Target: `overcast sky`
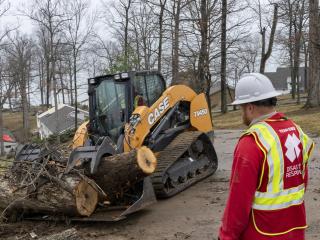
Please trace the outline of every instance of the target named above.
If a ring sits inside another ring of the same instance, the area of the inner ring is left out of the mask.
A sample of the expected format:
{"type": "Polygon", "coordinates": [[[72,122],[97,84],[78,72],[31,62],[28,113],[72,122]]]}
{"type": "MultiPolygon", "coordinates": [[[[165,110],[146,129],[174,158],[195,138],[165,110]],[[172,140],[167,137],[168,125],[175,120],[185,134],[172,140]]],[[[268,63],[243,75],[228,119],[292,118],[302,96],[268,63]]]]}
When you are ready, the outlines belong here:
{"type": "MultiPolygon", "coordinates": [[[[18,27],[19,25],[19,30],[24,33],[28,34],[32,34],[34,26],[32,21],[26,17],[19,14],[18,9],[24,9],[24,6],[28,6],[31,2],[30,0],[7,0],[10,4],[10,9],[7,13],[5,17],[1,19],[0,26],[4,26],[6,23],[10,23],[10,26],[18,27]]],[[[78,79],[79,77],[79,84],[83,86],[79,89],[79,95],[80,101],[87,99],[87,93],[86,95],[87,90],[86,85],[87,78],[89,77],[87,73],[85,72],[79,74],[78,79]]],[[[266,71],[275,71],[278,65],[279,65],[278,61],[280,53],[275,50],[270,59],[267,63],[266,71]]],[[[90,0],[91,6],[93,8],[99,8],[101,4],[100,0],[90,0]]],[[[35,93],[32,99],[32,104],[39,104],[40,102],[38,94],[35,93]]],[[[258,29],[255,22],[253,24],[252,29],[258,29]]],[[[106,29],[103,31],[98,31],[103,33],[106,29]]],[[[38,88],[35,85],[34,88],[38,88]]],[[[107,1],[109,0],[104,0],[107,1]]]]}

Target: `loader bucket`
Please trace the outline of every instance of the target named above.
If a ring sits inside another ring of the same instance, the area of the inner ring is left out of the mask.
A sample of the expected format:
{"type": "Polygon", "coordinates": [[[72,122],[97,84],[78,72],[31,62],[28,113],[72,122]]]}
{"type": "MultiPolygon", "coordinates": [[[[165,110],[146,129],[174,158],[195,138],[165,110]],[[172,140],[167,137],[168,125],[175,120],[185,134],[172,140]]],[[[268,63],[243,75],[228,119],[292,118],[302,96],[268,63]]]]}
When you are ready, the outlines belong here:
{"type": "Polygon", "coordinates": [[[143,181],[143,190],[141,195],[139,199],[131,205],[122,207],[120,206],[116,206],[105,209],[97,209],[95,213],[91,216],[87,218],[74,218],[69,220],[74,221],[95,221],[110,222],[118,221],[124,219],[129,215],[133,213],[141,210],[157,202],[150,177],[146,177],[143,181]]]}

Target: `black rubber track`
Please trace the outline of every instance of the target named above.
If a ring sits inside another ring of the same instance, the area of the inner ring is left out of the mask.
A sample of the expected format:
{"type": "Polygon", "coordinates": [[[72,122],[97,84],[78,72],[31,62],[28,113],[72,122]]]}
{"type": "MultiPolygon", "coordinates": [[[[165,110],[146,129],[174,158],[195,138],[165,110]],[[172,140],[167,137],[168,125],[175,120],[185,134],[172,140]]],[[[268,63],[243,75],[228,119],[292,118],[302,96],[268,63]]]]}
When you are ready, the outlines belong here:
{"type": "Polygon", "coordinates": [[[188,131],[180,134],[162,151],[158,154],[157,158],[158,162],[157,168],[155,172],[151,177],[153,184],[155,192],[158,198],[167,198],[172,196],[184,190],[192,185],[197,182],[211,175],[216,171],[218,163],[216,154],[211,142],[209,138],[205,133],[197,131],[188,131]],[[208,156],[212,163],[208,169],[202,173],[198,174],[184,182],[179,184],[172,188],[168,191],[165,185],[166,184],[165,180],[166,173],[172,164],[179,160],[179,159],[191,146],[198,139],[204,141],[212,147],[210,156],[208,156]]]}

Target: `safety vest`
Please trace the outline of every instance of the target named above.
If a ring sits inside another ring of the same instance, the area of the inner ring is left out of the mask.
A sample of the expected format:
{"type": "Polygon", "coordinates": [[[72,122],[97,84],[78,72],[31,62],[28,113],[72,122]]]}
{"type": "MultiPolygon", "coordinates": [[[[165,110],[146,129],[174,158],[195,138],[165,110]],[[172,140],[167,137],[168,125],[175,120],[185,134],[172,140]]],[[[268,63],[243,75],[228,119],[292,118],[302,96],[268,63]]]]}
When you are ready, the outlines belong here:
{"type": "MultiPolygon", "coordinates": [[[[272,227],[267,228],[263,226],[259,226],[255,218],[258,212],[266,218],[271,214],[281,214],[282,211],[291,207],[303,204],[304,200],[305,186],[304,180],[306,165],[314,145],[313,141],[303,132],[299,126],[295,125],[292,121],[284,119],[275,120],[265,121],[256,123],[247,130],[245,135],[250,134],[254,136],[257,145],[262,151],[264,155],[264,160],[258,188],[255,193],[252,208],[252,221],[257,231],[261,234],[269,236],[273,236],[285,234],[296,229],[303,229],[307,227],[305,220],[296,222],[283,228],[276,227],[278,231],[274,231],[272,227]],[[287,121],[285,129],[277,129],[273,126],[278,121],[287,121]],[[293,183],[289,181],[290,177],[296,177],[293,183]],[[261,188],[263,180],[264,182],[264,189],[261,188]],[[267,177],[263,175],[267,173],[267,177]]],[[[274,219],[274,215],[270,219],[274,219]]],[[[272,223],[279,225],[280,223],[272,223]]]]}

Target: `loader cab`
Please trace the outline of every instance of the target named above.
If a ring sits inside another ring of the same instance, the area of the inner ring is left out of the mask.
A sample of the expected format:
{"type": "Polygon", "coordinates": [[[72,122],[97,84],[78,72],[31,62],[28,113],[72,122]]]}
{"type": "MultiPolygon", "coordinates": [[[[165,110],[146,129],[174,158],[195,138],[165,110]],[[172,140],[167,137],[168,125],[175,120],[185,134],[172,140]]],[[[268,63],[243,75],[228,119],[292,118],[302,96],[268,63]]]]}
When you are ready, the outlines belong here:
{"type": "Polygon", "coordinates": [[[90,133],[97,136],[109,136],[116,145],[121,134],[122,135],[125,123],[127,123],[136,106],[151,106],[162,94],[166,90],[166,85],[164,79],[161,74],[155,71],[144,71],[142,72],[129,72],[100,76],[88,79],[89,109],[90,120],[89,129],[90,133]]]}

